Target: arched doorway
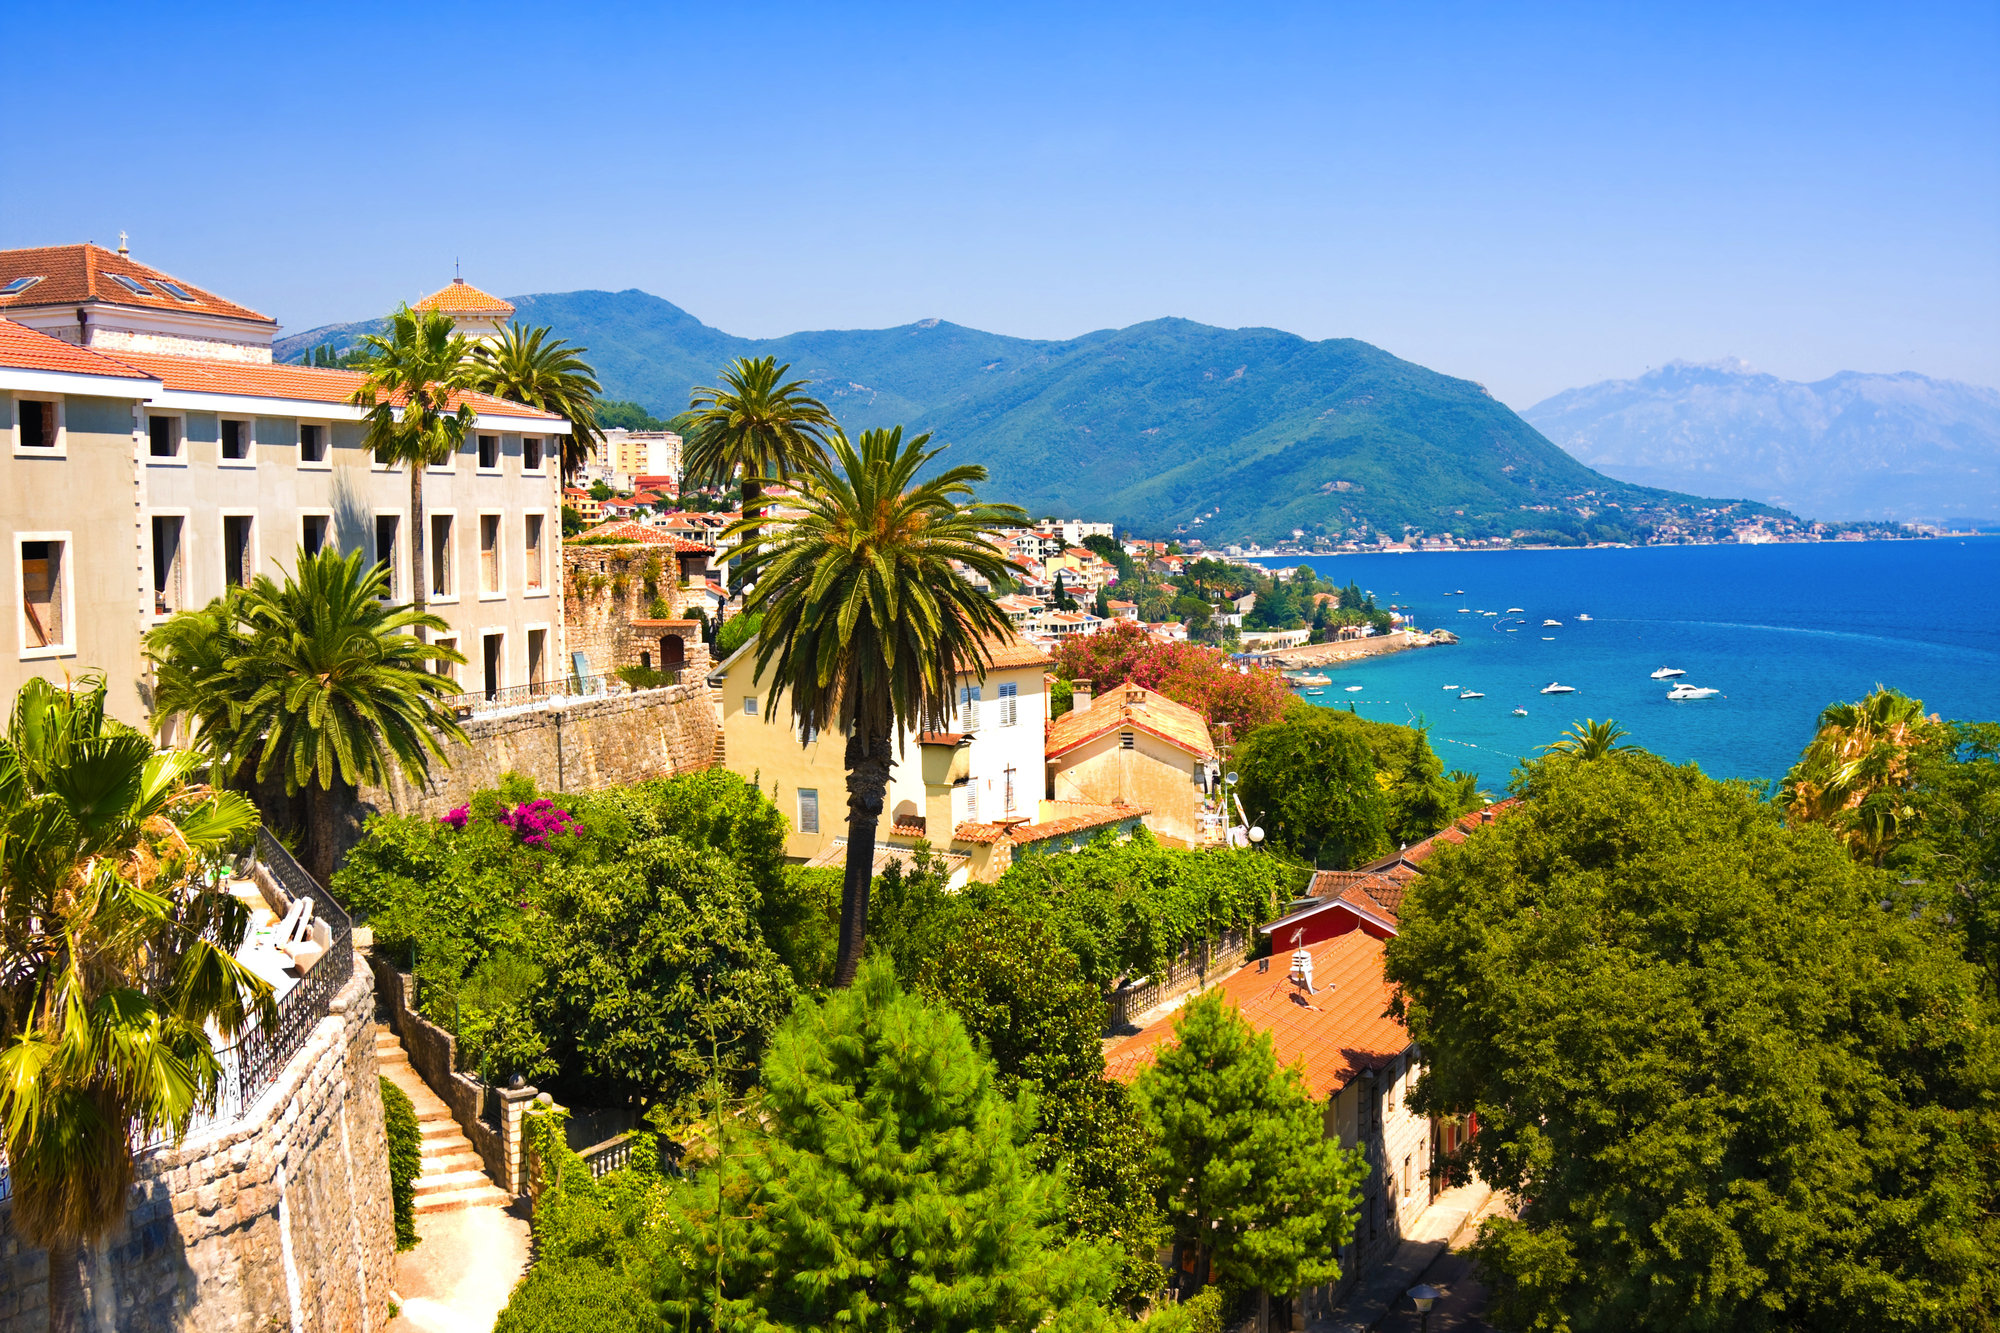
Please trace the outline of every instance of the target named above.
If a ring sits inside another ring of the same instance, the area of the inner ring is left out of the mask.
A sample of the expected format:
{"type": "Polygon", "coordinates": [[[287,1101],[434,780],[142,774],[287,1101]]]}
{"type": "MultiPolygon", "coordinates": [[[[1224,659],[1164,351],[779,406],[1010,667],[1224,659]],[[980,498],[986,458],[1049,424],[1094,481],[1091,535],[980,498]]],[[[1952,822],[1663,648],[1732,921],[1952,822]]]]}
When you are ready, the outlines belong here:
{"type": "Polygon", "coordinates": [[[662,635],[660,641],[661,670],[670,671],[681,669],[685,662],[685,643],[678,635],[662,635]]]}

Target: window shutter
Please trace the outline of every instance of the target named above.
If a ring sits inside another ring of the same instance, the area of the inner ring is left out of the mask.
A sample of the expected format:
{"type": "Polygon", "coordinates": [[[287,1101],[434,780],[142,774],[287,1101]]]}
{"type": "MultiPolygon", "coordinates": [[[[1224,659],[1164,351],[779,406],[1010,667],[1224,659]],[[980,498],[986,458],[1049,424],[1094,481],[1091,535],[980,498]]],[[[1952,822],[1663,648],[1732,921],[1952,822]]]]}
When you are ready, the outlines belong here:
{"type": "Polygon", "coordinates": [[[1003,727],[1010,727],[1017,724],[1018,714],[1018,686],[1012,683],[999,685],[1000,720],[999,725],[1003,727]]]}
{"type": "Polygon", "coordinates": [[[816,833],[820,831],[817,789],[799,789],[798,794],[800,831],[806,833],[816,833]]]}

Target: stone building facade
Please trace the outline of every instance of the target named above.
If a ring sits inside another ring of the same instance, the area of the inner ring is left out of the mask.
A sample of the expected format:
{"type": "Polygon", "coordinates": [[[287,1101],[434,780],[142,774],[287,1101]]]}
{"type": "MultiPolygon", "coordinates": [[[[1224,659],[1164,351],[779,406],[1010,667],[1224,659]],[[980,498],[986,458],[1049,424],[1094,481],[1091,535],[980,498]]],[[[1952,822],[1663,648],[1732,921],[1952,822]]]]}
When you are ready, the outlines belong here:
{"type": "Polygon", "coordinates": [[[643,666],[665,672],[684,671],[683,680],[697,681],[708,672],[712,660],[695,612],[702,604],[715,550],[654,528],[630,523],[595,529],[588,538],[564,543],[564,635],[570,657],[568,674],[584,676],[612,673],[624,667],[643,666]]]}

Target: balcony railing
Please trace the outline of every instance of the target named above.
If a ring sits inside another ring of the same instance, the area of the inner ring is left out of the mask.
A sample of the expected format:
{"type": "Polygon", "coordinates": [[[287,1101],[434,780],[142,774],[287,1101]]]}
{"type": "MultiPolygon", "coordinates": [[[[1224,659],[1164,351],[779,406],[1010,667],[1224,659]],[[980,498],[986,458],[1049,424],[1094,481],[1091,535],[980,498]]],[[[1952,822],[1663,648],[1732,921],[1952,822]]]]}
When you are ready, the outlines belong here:
{"type": "MultiPolygon", "coordinates": [[[[591,699],[613,697],[633,692],[633,688],[614,672],[581,677],[576,676],[534,684],[471,692],[447,697],[441,702],[461,719],[525,707],[532,707],[559,698],[591,699]]],[[[675,669],[657,673],[663,678],[660,687],[681,683],[683,672],[675,669]]]]}

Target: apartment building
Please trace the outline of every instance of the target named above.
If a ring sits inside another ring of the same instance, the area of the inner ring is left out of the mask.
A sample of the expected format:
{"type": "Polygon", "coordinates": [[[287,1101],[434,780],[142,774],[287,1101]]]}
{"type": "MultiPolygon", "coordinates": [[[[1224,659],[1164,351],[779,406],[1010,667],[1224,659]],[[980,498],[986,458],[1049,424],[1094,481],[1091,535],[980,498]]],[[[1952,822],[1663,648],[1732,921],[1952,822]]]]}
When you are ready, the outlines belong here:
{"type": "Polygon", "coordinates": [[[562,647],[559,460],[567,421],[483,394],[466,396],[477,415],[460,454],[424,475],[425,568],[412,569],[408,474],[363,450],[364,411],[348,401],[363,380],[356,372],[271,363],[275,320],[100,246],[69,246],[0,252],[0,427],[9,445],[0,461],[0,547],[14,566],[12,579],[0,578],[0,597],[12,596],[13,641],[0,651],[0,688],[10,693],[28,676],[106,675],[115,716],[143,723],[151,701],[139,639],[154,625],[264,574],[282,578],[303,550],[330,545],[389,563],[394,598],[408,601],[422,577],[431,610],[448,623],[436,639],[459,649],[469,663],[453,672],[470,692],[530,684],[558,671],[562,647]]]}
{"type": "Polygon", "coordinates": [[[604,463],[607,468],[607,481],[616,489],[632,489],[644,478],[672,481],[681,475],[682,437],[672,432],[632,431],[621,427],[604,431],[604,463]]]}

